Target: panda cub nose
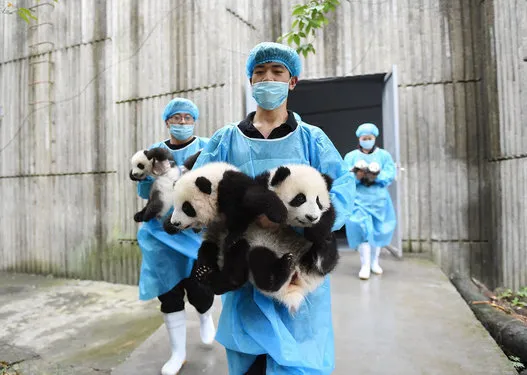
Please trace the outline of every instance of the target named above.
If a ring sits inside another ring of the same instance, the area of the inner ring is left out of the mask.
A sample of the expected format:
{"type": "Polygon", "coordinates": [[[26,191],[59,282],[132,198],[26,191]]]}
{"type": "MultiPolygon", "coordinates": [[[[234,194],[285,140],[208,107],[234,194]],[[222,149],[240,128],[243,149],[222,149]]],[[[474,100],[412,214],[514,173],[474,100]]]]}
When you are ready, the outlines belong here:
{"type": "Polygon", "coordinates": [[[174,226],[179,227],[181,224],[181,222],[176,222],[172,223],[174,226]]]}
{"type": "Polygon", "coordinates": [[[305,217],[311,222],[313,222],[317,220],[318,218],[318,216],[312,216],[308,214],[307,213],[305,217]]]}

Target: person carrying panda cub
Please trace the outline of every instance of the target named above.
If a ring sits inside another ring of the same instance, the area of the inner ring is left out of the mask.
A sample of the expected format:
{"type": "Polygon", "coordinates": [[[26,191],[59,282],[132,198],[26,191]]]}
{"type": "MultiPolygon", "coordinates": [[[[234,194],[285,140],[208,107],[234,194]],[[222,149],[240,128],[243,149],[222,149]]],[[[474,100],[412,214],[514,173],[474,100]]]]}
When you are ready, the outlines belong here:
{"type": "Polygon", "coordinates": [[[364,280],[369,279],[371,272],[382,275],[383,271],[379,264],[379,256],[382,247],[390,244],[396,225],[396,217],[392,201],[388,189],[395,177],[396,171],[395,164],[390,154],[385,150],[375,146],[375,141],[379,134],[378,128],[373,123],[364,123],[357,128],[356,135],[359,140],[359,148],[345,155],[344,161],[348,170],[354,175],[357,191],[355,199],[353,213],[350,219],[346,224],[346,233],[349,246],[353,249],[358,249],[360,255],[361,267],[359,274],[359,278],[364,280]]]}
{"type": "MultiPolygon", "coordinates": [[[[186,319],[184,298],[186,294],[188,300],[195,308],[199,314],[200,322],[200,335],[203,343],[212,345],[215,335],[215,328],[210,309],[213,303],[214,295],[210,289],[190,277],[201,242],[201,236],[191,230],[182,231],[176,235],[170,235],[163,230],[163,218],[154,218],[143,223],[137,232],[137,240],[142,253],[142,261],[139,285],[140,300],[148,300],[157,297],[161,303],[161,309],[169,336],[172,352],[171,358],[165,363],[161,371],[161,375],[173,375],[178,373],[186,359],[186,319]]],[[[170,135],[169,139],[156,143],[149,150],[160,148],[165,149],[171,154],[176,165],[182,167],[187,159],[195,154],[205,146],[208,139],[194,136],[195,121],[199,118],[198,108],[192,101],[182,98],[174,98],[166,106],[162,115],[163,120],[170,135]]],[[[154,179],[149,176],[140,180],[137,185],[138,196],[148,200],[154,179]]]]}
{"type": "MultiPolygon", "coordinates": [[[[216,131],[196,161],[193,170],[211,162],[224,162],[232,164],[242,172],[253,177],[278,167],[290,164],[302,164],[311,166],[321,173],[326,174],[334,180],[329,193],[336,215],[332,231],[340,229],[351,213],[355,190],[352,177],[346,169],[341,156],[325,133],[319,128],[305,123],[298,114],[286,110],[288,93],[296,86],[302,68],[300,57],[294,49],[278,43],[263,42],[254,47],[249,54],[246,64],[246,74],[252,86],[252,93],[257,105],[256,112],[251,113],[242,121],[228,125],[216,131]]],[[[261,292],[250,283],[246,283],[240,288],[226,293],[222,296],[223,304],[216,340],[226,348],[230,375],[292,374],[303,375],[330,375],[335,368],[334,343],[329,276],[326,276],[320,286],[307,295],[295,314],[291,315],[286,306],[261,292]]],[[[278,226],[263,215],[256,220],[260,226],[272,228],[278,226]]]]}

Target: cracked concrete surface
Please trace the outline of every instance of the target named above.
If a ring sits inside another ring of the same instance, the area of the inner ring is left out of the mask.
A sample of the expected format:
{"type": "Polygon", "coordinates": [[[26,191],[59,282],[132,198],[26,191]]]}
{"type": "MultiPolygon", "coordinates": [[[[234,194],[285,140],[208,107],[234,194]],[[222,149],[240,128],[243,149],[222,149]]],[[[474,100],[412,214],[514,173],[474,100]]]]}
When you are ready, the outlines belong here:
{"type": "Polygon", "coordinates": [[[110,374],[111,370],[127,357],[134,349],[157,329],[163,321],[157,301],[140,302],[137,296],[137,287],[90,281],[55,279],[49,277],[19,274],[0,273],[0,347],[0,362],[17,365],[10,366],[12,371],[16,370],[22,375],[110,374]]]}

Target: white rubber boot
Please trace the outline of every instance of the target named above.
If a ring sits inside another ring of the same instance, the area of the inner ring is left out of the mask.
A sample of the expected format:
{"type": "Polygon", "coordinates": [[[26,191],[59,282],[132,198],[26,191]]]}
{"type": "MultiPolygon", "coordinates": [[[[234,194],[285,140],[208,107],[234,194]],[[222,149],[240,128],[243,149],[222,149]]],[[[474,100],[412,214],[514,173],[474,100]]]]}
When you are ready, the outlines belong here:
{"type": "Polygon", "coordinates": [[[382,268],[379,265],[379,256],[381,251],[381,247],[377,247],[372,251],[371,258],[371,272],[377,275],[381,275],[383,272],[382,268]]]}
{"type": "Polygon", "coordinates": [[[171,346],[172,354],[169,360],[163,365],[161,372],[162,375],[176,375],[184,364],[186,359],[186,327],[185,310],[164,315],[164,319],[166,327],[168,331],[171,346]]]}
{"type": "Polygon", "coordinates": [[[204,344],[208,344],[208,345],[212,344],[215,338],[216,331],[215,328],[211,312],[211,308],[203,314],[199,314],[200,322],[200,334],[201,340],[204,344]]]}
{"type": "Polygon", "coordinates": [[[361,243],[358,248],[359,254],[360,252],[361,268],[359,274],[359,278],[363,280],[365,280],[369,279],[371,268],[370,270],[371,254],[371,248],[369,244],[367,243],[361,243]]]}

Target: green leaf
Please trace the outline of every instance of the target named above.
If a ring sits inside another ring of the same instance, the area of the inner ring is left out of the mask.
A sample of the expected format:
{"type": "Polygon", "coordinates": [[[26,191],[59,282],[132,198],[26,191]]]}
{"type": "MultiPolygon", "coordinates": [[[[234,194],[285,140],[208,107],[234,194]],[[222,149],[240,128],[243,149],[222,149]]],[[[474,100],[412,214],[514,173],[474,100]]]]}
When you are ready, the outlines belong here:
{"type": "Polygon", "coordinates": [[[287,43],[290,45],[292,45],[294,38],[294,36],[296,35],[292,34],[290,35],[289,35],[287,39],[287,43]]]}
{"type": "Polygon", "coordinates": [[[294,37],[294,42],[298,45],[300,45],[300,36],[297,34],[295,34],[294,37]]]}
{"type": "Polygon", "coordinates": [[[18,11],[18,15],[27,23],[28,23],[29,25],[30,21],[28,17],[27,14],[19,9],[18,11]]]}
{"type": "Polygon", "coordinates": [[[305,10],[304,11],[304,6],[298,6],[296,7],[295,7],[292,13],[293,16],[299,16],[303,14],[305,10]]]}
{"type": "Polygon", "coordinates": [[[37,18],[29,9],[25,8],[20,8],[18,9],[18,13],[24,20],[28,20],[25,22],[29,22],[29,18],[36,20],[37,20],[37,18]]]}

